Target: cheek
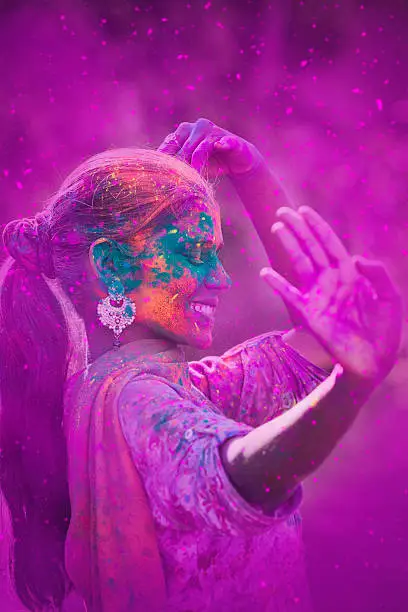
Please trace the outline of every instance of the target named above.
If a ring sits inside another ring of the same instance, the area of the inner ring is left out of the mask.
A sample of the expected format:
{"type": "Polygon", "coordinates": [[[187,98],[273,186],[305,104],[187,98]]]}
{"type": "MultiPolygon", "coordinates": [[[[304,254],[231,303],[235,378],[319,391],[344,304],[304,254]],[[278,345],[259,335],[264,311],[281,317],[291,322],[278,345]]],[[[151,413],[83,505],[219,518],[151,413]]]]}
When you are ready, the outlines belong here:
{"type": "Polygon", "coordinates": [[[195,266],[177,258],[170,260],[163,257],[155,260],[152,264],[145,272],[145,280],[143,284],[150,288],[153,292],[158,289],[172,297],[177,293],[181,300],[183,295],[187,297],[193,294],[203,282],[208,271],[206,266],[195,266]]]}
{"type": "Polygon", "coordinates": [[[208,265],[196,266],[178,258],[167,258],[158,256],[143,265],[143,280],[140,286],[134,294],[139,321],[144,323],[155,322],[169,329],[181,331],[187,324],[185,315],[186,309],[186,303],[195,295],[209,271],[208,265]]]}
{"type": "Polygon", "coordinates": [[[185,272],[180,278],[171,277],[159,282],[156,275],[153,275],[151,282],[145,283],[141,286],[135,297],[137,302],[139,321],[149,322],[157,322],[169,329],[180,330],[185,324],[185,313],[186,303],[196,292],[199,286],[198,279],[185,272]]]}
{"type": "Polygon", "coordinates": [[[156,322],[168,327],[171,323],[176,318],[177,312],[174,296],[168,292],[167,288],[165,286],[154,289],[151,289],[145,292],[139,313],[139,320],[147,322],[156,322]]]}

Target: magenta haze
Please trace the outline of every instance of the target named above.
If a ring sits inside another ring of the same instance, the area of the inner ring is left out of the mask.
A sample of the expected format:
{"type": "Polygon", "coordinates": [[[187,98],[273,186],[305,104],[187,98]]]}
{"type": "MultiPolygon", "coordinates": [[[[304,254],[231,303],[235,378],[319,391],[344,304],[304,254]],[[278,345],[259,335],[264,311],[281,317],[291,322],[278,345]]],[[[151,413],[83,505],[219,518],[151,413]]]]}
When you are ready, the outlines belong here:
{"type": "MultiPolygon", "coordinates": [[[[406,81],[408,11],[396,0],[319,2],[278,0],[269,2],[233,2],[155,3],[164,9],[149,9],[150,3],[123,1],[53,2],[53,8],[41,8],[42,2],[4,1],[0,20],[2,140],[0,155],[2,222],[37,211],[41,202],[82,158],[111,146],[157,144],[178,122],[204,116],[254,141],[278,169],[292,198],[322,211],[354,252],[382,257],[389,265],[403,288],[407,286],[408,222],[406,199],[408,180],[408,96],[406,81]]],[[[307,486],[303,512],[311,581],[317,612],[400,612],[408,607],[408,498],[406,438],[408,413],[404,408],[408,375],[407,361],[403,360],[332,457],[307,486]]],[[[266,263],[263,251],[234,196],[225,188],[223,192],[225,263],[235,282],[220,309],[213,352],[217,353],[250,336],[288,324],[282,308],[256,273],[266,263]]],[[[0,590],[0,608],[6,612],[6,594],[0,590]]]]}

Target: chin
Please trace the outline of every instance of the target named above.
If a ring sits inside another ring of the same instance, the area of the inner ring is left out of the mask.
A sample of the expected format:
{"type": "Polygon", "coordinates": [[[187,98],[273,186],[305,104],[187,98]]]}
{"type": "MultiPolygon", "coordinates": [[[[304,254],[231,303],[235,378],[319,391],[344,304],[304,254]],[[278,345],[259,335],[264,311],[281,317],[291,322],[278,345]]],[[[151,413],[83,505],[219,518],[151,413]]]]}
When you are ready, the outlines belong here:
{"type": "Polygon", "coordinates": [[[156,335],[163,338],[171,341],[179,345],[185,345],[199,349],[206,349],[211,347],[213,342],[213,337],[211,329],[205,330],[200,330],[199,332],[189,331],[189,333],[182,333],[178,334],[173,331],[157,325],[155,326],[151,326],[156,335]]]}
{"type": "Polygon", "coordinates": [[[186,342],[188,345],[194,348],[203,349],[207,349],[211,347],[213,342],[213,339],[212,334],[202,334],[196,336],[190,337],[188,342],[186,342]]]}

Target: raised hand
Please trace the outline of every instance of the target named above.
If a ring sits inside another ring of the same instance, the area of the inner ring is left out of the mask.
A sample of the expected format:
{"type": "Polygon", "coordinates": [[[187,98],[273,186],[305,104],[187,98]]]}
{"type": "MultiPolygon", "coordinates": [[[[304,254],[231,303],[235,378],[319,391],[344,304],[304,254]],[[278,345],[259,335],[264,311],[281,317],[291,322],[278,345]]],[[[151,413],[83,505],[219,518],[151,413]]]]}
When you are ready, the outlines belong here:
{"type": "Polygon", "coordinates": [[[255,146],[238,136],[216,125],[207,119],[201,118],[193,123],[183,122],[177,127],[176,131],[169,134],[159,146],[158,150],[181,158],[189,163],[201,173],[205,173],[210,178],[225,175],[239,175],[250,171],[258,165],[263,158],[255,146]]]}
{"type": "Polygon", "coordinates": [[[277,215],[279,220],[272,228],[285,250],[297,276],[301,279],[300,289],[295,287],[271,268],[262,269],[261,275],[266,281],[300,317],[303,323],[313,334],[330,354],[349,372],[376,384],[387,375],[395,363],[400,342],[402,329],[402,301],[382,263],[351,256],[331,227],[310,207],[302,207],[297,211],[285,207],[278,210],[277,215]]]}

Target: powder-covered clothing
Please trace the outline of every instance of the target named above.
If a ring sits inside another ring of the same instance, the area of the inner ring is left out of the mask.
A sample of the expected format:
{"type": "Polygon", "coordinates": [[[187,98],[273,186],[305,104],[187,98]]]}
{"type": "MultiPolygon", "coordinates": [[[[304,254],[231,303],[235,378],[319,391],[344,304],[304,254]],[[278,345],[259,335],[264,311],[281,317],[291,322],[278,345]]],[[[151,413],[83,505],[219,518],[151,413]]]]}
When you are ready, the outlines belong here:
{"type": "Polygon", "coordinates": [[[135,353],[137,343],[126,345],[114,356],[97,360],[81,383],[101,384],[104,377],[121,369],[129,373],[129,366],[135,367],[133,376],[126,375],[126,384],[119,384],[120,376],[115,379],[121,394],[116,394],[118,417],[135,466],[143,484],[153,519],[166,587],[167,603],[164,612],[253,612],[305,612],[310,610],[304,567],[299,509],[302,495],[300,486],[285,504],[270,515],[246,502],[231,484],[222,465],[219,452],[220,445],[231,436],[243,436],[255,427],[287,410],[325,378],[326,373],[312,365],[284,343],[279,334],[266,334],[239,345],[222,356],[188,364],[180,356],[170,359],[162,352],[141,360],[135,353]]]}
{"type": "Polygon", "coordinates": [[[123,387],[139,373],[148,371],[154,374],[158,367],[153,363],[121,360],[111,359],[108,353],[83,372],[79,372],[68,384],[65,396],[66,408],[64,423],[67,441],[68,459],[68,477],[71,507],[71,517],[65,544],[65,567],[77,593],[83,598],[88,612],[132,612],[137,609],[146,612],[163,612],[167,600],[164,575],[153,518],[140,475],[136,468],[124,438],[118,416],[118,398],[123,387]]]}

